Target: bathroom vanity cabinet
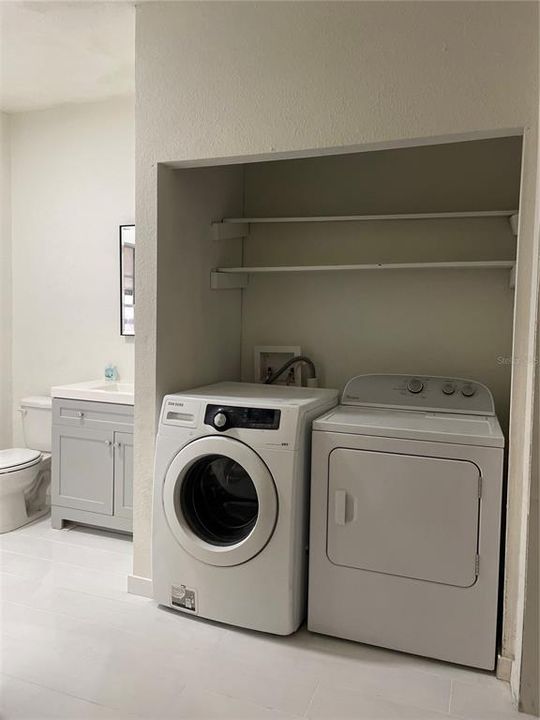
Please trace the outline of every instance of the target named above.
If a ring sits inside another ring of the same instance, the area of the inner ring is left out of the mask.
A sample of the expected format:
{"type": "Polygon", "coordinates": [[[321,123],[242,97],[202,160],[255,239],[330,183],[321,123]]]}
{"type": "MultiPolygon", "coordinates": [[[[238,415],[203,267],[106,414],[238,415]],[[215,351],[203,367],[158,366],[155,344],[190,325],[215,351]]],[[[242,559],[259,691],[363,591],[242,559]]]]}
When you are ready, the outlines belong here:
{"type": "Polygon", "coordinates": [[[66,520],[128,532],[132,532],[133,442],[133,406],[109,403],[53,398],[51,513],[52,526],[60,529],[66,520]]]}

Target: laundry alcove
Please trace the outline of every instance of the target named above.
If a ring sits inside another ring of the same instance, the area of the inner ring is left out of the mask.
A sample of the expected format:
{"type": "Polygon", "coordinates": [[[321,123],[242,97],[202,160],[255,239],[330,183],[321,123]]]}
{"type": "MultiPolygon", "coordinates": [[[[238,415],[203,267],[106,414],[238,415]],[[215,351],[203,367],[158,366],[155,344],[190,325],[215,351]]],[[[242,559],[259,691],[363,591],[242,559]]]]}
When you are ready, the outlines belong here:
{"type": "Polygon", "coordinates": [[[347,379],[358,373],[393,372],[471,377],[491,387],[503,429],[508,432],[514,294],[511,269],[516,257],[516,238],[509,219],[518,210],[521,164],[521,137],[507,137],[387,150],[192,168],[160,166],[158,176],[158,230],[157,379],[165,392],[223,379],[254,380],[253,350],[256,345],[297,345],[316,362],[322,386],[342,388],[347,379]]]}
{"type": "MultiPolygon", "coordinates": [[[[156,164],[156,215],[140,218],[152,232],[139,255],[137,274],[150,273],[149,282],[140,286],[139,307],[144,307],[146,333],[139,334],[138,414],[140,430],[150,443],[163,395],[222,380],[254,379],[254,345],[297,345],[315,361],[322,386],[342,388],[346,380],[357,373],[390,372],[470,377],[492,388],[509,458],[507,549],[501,673],[508,673],[507,651],[511,641],[513,608],[509,595],[515,582],[516,518],[520,504],[526,421],[522,413],[529,366],[512,359],[525,353],[526,329],[523,322],[531,274],[530,217],[526,182],[530,168],[522,166],[524,137],[519,135],[421,143],[383,149],[328,149],[314,156],[278,154],[156,164]],[[514,421],[509,429],[511,392],[514,421]],[[370,269],[337,269],[368,264],[370,269]],[[379,268],[378,264],[399,265],[397,269],[379,268]]],[[[149,443],[143,443],[135,453],[145,455],[149,443]]]]}

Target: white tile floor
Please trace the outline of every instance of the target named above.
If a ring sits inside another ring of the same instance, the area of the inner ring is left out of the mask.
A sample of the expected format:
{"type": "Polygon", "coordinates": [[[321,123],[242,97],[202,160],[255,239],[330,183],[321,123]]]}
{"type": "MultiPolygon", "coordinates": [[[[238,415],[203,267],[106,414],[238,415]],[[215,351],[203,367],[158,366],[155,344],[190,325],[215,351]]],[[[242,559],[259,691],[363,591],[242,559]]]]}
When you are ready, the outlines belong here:
{"type": "Polygon", "coordinates": [[[131,541],[125,536],[74,527],[59,531],[50,529],[48,518],[0,538],[1,663],[0,718],[36,720],[43,718],[102,719],[144,718],[270,720],[300,718],[414,720],[453,718],[492,720],[528,717],[513,711],[507,686],[488,674],[302,632],[288,638],[277,638],[215,625],[156,607],[152,601],[126,594],[126,576],[131,570],[131,541]]]}

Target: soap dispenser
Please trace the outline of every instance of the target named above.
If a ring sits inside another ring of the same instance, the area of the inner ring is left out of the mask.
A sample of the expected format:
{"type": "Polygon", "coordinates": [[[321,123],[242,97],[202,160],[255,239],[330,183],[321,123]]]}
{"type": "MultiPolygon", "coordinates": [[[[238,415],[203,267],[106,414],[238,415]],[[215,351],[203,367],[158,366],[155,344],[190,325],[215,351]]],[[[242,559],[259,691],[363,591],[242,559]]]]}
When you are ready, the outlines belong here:
{"type": "Polygon", "coordinates": [[[114,382],[118,380],[119,374],[116,366],[112,365],[110,362],[105,368],[104,372],[104,376],[107,381],[114,382]]]}

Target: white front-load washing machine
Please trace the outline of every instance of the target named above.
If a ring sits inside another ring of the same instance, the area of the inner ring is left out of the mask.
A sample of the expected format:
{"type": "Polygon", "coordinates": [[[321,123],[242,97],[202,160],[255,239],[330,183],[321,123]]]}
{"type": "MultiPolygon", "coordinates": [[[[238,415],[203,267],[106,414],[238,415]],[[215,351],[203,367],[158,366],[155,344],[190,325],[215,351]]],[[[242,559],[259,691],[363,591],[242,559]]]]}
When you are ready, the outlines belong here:
{"type": "Polygon", "coordinates": [[[395,375],[366,375],[353,378],[346,386],[340,406],[317,419],[313,424],[308,628],[313,631],[480,668],[494,669],[496,650],[500,534],[504,436],[495,415],[493,398],[487,387],[471,380],[395,375]]]}
{"type": "Polygon", "coordinates": [[[284,635],[295,631],[304,619],[307,589],[307,537],[311,427],[313,419],[338,403],[338,392],[333,390],[228,382],[166,396],[162,406],[156,448],[153,513],[153,536],[152,553],[154,598],[161,604],[186,613],[238,626],[284,635]]]}

